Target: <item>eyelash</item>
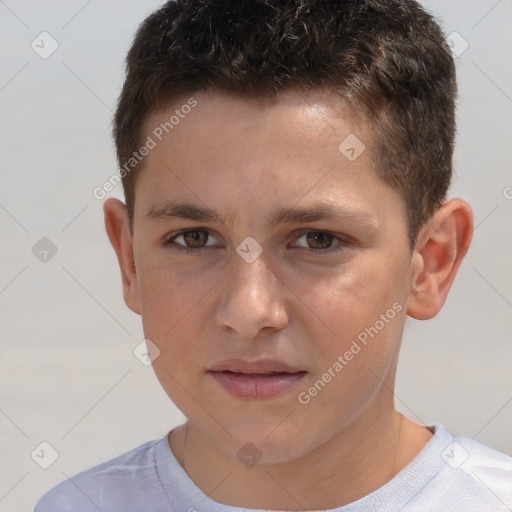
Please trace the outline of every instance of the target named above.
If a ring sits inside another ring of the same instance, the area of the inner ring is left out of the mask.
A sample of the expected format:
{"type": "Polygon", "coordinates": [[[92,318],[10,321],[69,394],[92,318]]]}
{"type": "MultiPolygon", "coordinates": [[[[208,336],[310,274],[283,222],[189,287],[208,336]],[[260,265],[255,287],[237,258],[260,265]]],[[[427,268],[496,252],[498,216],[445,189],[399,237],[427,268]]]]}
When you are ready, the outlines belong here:
{"type": "MultiPolygon", "coordinates": [[[[314,249],[310,248],[309,252],[313,254],[325,255],[339,252],[349,246],[350,242],[348,238],[339,236],[327,231],[307,229],[302,229],[294,240],[295,241],[302,237],[304,234],[313,233],[319,233],[333,236],[333,241],[337,239],[338,241],[338,245],[325,249],[314,249]]],[[[171,236],[164,242],[164,246],[174,246],[175,249],[185,254],[196,254],[200,251],[211,247],[191,248],[177,244],[173,241],[180,236],[192,232],[204,232],[211,236],[210,232],[205,229],[188,229],[179,232],[171,236]]],[[[307,249],[304,246],[300,248],[307,249]]]]}

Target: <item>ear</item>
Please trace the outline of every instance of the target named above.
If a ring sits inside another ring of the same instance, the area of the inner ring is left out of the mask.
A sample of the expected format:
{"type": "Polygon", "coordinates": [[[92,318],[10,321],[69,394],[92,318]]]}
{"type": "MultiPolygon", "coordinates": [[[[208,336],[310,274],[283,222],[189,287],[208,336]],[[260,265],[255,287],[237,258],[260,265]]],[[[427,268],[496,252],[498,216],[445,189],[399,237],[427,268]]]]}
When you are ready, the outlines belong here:
{"type": "Polygon", "coordinates": [[[126,206],[123,202],[113,198],[108,198],[103,205],[106,232],[117,256],[121,272],[124,299],[127,306],[135,313],[140,314],[139,295],[138,284],[133,249],[133,243],[126,206]]]}
{"type": "Polygon", "coordinates": [[[459,267],[469,247],[472,238],[473,226],[473,218],[470,206],[461,198],[448,201],[438,208],[420,232],[413,253],[411,281],[411,291],[409,295],[406,313],[416,319],[423,320],[432,318],[439,312],[445,301],[459,267]]]}

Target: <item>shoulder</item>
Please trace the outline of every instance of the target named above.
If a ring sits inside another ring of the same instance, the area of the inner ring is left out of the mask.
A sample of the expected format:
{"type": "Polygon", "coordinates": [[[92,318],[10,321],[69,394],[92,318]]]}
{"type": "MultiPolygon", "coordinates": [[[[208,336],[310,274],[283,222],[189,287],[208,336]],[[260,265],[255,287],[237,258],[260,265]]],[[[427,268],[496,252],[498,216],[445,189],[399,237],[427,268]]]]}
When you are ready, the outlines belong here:
{"type": "MultiPolygon", "coordinates": [[[[449,494],[453,493],[458,496],[459,503],[466,501],[474,507],[480,505],[479,510],[491,510],[495,511],[512,509],[512,457],[500,452],[469,438],[448,436],[446,446],[442,446],[441,456],[445,463],[443,471],[443,479],[450,486],[445,490],[449,494]]],[[[446,431],[443,426],[438,429],[446,431]]],[[[469,511],[475,508],[468,508],[469,511]]],[[[462,506],[461,510],[466,510],[462,506]]]]}
{"type": "Polygon", "coordinates": [[[156,468],[156,452],[163,447],[166,437],[147,442],[123,454],[66,479],[41,497],[35,507],[35,512],[97,512],[98,510],[127,511],[136,507],[143,493],[152,492],[158,493],[160,485],[156,468]]]}
{"type": "Polygon", "coordinates": [[[460,467],[465,472],[477,480],[484,486],[501,494],[501,491],[508,493],[508,505],[512,505],[512,457],[489,447],[469,438],[455,438],[454,442],[460,445],[466,452],[463,456],[467,455],[467,459],[463,461],[460,467]]]}

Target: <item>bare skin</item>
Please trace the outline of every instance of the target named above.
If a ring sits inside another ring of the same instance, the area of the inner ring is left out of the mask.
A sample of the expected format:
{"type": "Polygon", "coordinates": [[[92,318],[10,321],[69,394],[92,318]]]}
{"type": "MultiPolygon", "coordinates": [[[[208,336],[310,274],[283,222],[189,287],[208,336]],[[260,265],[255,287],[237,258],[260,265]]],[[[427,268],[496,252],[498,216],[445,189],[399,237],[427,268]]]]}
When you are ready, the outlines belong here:
{"type": "MultiPolygon", "coordinates": [[[[278,510],[316,510],[340,507],[370,493],[389,481],[419,453],[433,434],[395,411],[393,393],[399,348],[407,315],[419,319],[433,318],[441,308],[472,237],[472,214],[466,202],[456,198],[439,207],[420,233],[413,251],[409,246],[404,202],[398,193],[376,175],[371,158],[372,135],[340,108],[335,97],[324,91],[301,93],[288,91],[272,104],[207,92],[194,94],[197,104],[147,156],[136,186],[133,238],[130,233],[125,205],[114,198],[104,202],[106,230],[120,262],[125,302],[134,312],[141,314],[145,334],[162,352],[152,365],[164,389],[189,420],[170,435],[170,448],[196,485],[216,501],[235,506],[278,510]],[[229,357],[253,362],[268,357],[307,372],[288,390],[271,397],[250,399],[232,395],[214,379],[208,369],[229,357]],[[310,210],[319,205],[343,209],[339,217],[272,223],[271,214],[282,208],[310,210]],[[319,393],[308,392],[349,348],[361,333],[372,326],[379,326],[375,335],[332,377],[319,393]],[[149,216],[169,201],[214,210],[222,219],[193,220],[175,216],[149,216]],[[337,148],[352,133],[368,148],[351,162],[337,148]],[[235,250],[248,237],[255,239],[264,251],[249,264],[235,250]],[[257,464],[247,468],[236,455],[249,442],[262,455],[257,464]],[[297,399],[301,392],[311,397],[307,404],[297,399]],[[182,235],[183,230],[195,231],[193,237],[182,235]],[[186,253],[192,241],[195,252],[186,253]]],[[[182,103],[178,101],[149,116],[144,139],[182,103]]]]}

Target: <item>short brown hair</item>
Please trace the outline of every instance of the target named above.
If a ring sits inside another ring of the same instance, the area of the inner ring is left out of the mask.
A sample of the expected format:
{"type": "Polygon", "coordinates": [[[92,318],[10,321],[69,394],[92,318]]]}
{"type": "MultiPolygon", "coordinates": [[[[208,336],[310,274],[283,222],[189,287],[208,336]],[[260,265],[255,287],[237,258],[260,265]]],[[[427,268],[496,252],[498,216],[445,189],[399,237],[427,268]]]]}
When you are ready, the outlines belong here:
{"type": "MultiPolygon", "coordinates": [[[[215,90],[245,97],[268,98],[285,89],[300,88],[304,89],[327,88],[339,93],[340,97],[362,113],[373,131],[372,159],[380,177],[398,191],[405,201],[410,242],[412,247],[422,225],[445,199],[451,180],[455,117],[456,82],[453,58],[445,48],[443,33],[435,19],[414,0],[171,0],[147,18],[140,26],[127,56],[125,81],[114,118],[113,128],[119,165],[123,166],[141,144],[142,129],[150,113],[180,95],[202,90],[215,90]]],[[[137,175],[141,168],[140,163],[131,171],[122,175],[123,185],[131,229],[133,225],[134,191],[137,175]]]]}

